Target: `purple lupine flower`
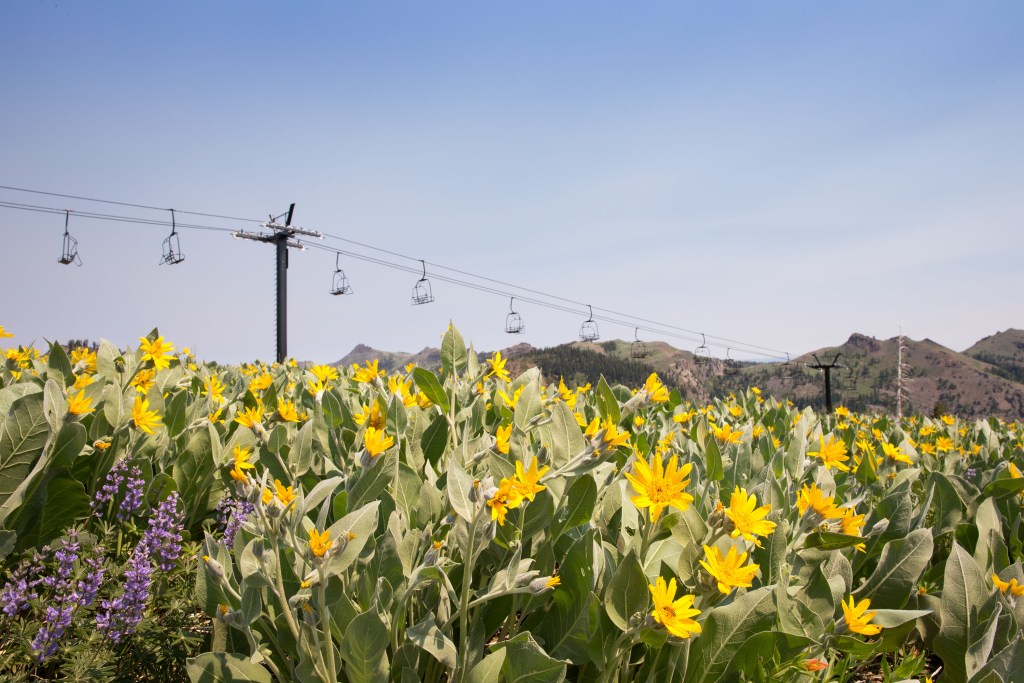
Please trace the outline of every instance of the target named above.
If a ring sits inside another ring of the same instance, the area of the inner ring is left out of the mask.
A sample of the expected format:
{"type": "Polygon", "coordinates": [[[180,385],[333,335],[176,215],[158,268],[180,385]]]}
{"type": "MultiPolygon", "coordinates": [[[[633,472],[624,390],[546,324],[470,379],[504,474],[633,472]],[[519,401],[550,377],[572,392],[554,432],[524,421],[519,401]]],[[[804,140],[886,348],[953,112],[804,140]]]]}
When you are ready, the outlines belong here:
{"type": "Polygon", "coordinates": [[[164,571],[170,571],[181,552],[181,538],[183,523],[183,514],[178,505],[178,492],[172,492],[158,507],[155,515],[152,519],[141,543],[147,545],[151,557],[158,562],[160,569],[164,571]]]}
{"type": "Polygon", "coordinates": [[[144,481],[141,475],[141,469],[137,466],[133,466],[127,478],[127,483],[125,489],[125,494],[120,506],[117,517],[118,521],[122,521],[139,509],[142,505],[144,481]]]}
{"type": "Polygon", "coordinates": [[[233,546],[235,537],[247,518],[255,509],[254,504],[245,499],[237,499],[229,496],[222,499],[218,504],[218,520],[223,530],[223,544],[229,548],[233,546]]]}
{"type": "Polygon", "coordinates": [[[124,476],[128,469],[127,458],[122,458],[115,463],[106,476],[106,483],[100,488],[95,497],[90,503],[90,507],[98,516],[102,517],[104,508],[112,499],[118,495],[121,485],[124,480],[124,476]]]}
{"type": "Polygon", "coordinates": [[[125,576],[125,588],[123,593],[115,598],[102,600],[96,615],[96,623],[99,631],[106,634],[115,644],[120,642],[124,637],[133,633],[135,628],[142,619],[149,596],[153,568],[149,549],[145,536],[135,548],[129,561],[125,576]]]}
{"type": "Polygon", "coordinates": [[[27,565],[23,565],[14,572],[11,579],[0,592],[0,609],[6,617],[12,618],[29,607],[29,601],[37,597],[29,583],[27,576],[27,565]]]}
{"type": "Polygon", "coordinates": [[[84,580],[79,580],[77,584],[80,605],[84,607],[90,606],[94,601],[102,583],[105,572],[103,556],[105,550],[100,546],[93,546],[93,557],[85,559],[85,563],[88,569],[84,580]]]}
{"type": "Polygon", "coordinates": [[[53,603],[47,606],[43,618],[43,623],[32,642],[32,648],[37,654],[39,662],[43,662],[55,653],[59,643],[71,621],[74,610],[79,604],[80,594],[75,588],[72,578],[75,563],[78,559],[80,547],[76,532],[72,530],[68,535],[68,539],[62,541],[61,546],[54,554],[57,564],[56,572],[41,581],[53,590],[53,603]]]}

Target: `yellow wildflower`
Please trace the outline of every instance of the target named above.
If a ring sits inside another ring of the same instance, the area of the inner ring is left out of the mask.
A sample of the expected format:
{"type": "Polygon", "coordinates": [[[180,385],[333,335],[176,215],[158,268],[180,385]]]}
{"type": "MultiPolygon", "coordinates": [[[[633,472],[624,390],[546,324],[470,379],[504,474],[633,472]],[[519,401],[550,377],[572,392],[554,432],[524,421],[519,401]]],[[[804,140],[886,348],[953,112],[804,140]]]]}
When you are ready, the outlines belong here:
{"type": "Polygon", "coordinates": [[[491,509],[491,519],[498,521],[499,525],[504,525],[508,510],[518,507],[522,501],[522,497],[511,479],[503,478],[494,494],[487,500],[487,504],[491,509]]]}
{"type": "Polygon", "coordinates": [[[319,382],[325,384],[330,381],[335,381],[339,379],[339,373],[336,367],[329,365],[316,365],[308,368],[308,371],[314,375],[319,382]]]}
{"type": "Polygon", "coordinates": [[[137,372],[130,383],[130,386],[134,387],[139,394],[146,394],[155,384],[155,370],[151,369],[142,369],[137,372]]]}
{"type": "Polygon", "coordinates": [[[658,576],[654,585],[649,585],[654,605],[652,615],[655,621],[665,627],[671,635],[684,639],[688,638],[692,635],[701,633],[701,626],[692,618],[700,614],[700,610],[693,608],[694,595],[683,595],[676,599],[676,581],[674,577],[666,584],[664,577],[658,576]]]}
{"type": "Polygon", "coordinates": [[[533,458],[531,465],[528,469],[524,468],[522,462],[516,461],[516,473],[513,480],[512,485],[519,497],[533,501],[536,493],[546,489],[546,487],[538,484],[539,480],[548,472],[550,468],[546,466],[539,470],[537,459],[533,458]]]}
{"type": "Polygon", "coordinates": [[[353,379],[359,383],[367,383],[371,382],[377,378],[386,374],[385,370],[379,368],[377,358],[372,361],[366,361],[365,367],[361,367],[357,364],[353,364],[352,368],[354,371],[353,379]]]}
{"type": "Polygon", "coordinates": [[[154,434],[154,428],[159,427],[160,415],[156,410],[149,410],[149,403],[148,399],[144,399],[140,396],[137,396],[134,403],[132,413],[134,423],[137,428],[148,434],[154,434]]]}
{"type": "Polygon", "coordinates": [[[514,410],[519,399],[523,391],[523,386],[519,386],[513,393],[511,397],[502,389],[498,389],[496,393],[501,399],[504,405],[510,410],[514,410]]]}
{"type": "Polygon", "coordinates": [[[650,463],[638,458],[633,465],[633,471],[624,473],[638,495],[630,498],[637,508],[649,508],[652,523],[656,522],[665,507],[672,506],[683,512],[693,503],[694,497],[683,490],[690,483],[687,478],[692,468],[691,462],[678,468],[678,457],[674,455],[669,459],[668,465],[664,466],[660,457],[652,454],[650,463]]]}
{"type": "Polygon", "coordinates": [[[299,416],[295,404],[292,402],[278,399],[278,408],[277,412],[281,420],[289,422],[299,422],[299,416]]]}
{"type": "Polygon", "coordinates": [[[836,441],[834,435],[830,435],[827,444],[823,436],[819,436],[820,444],[819,451],[809,451],[807,455],[819,457],[827,469],[835,468],[845,472],[849,472],[849,466],[844,462],[850,459],[848,458],[846,445],[842,440],[836,441]]]}
{"type": "Polygon", "coordinates": [[[737,486],[730,497],[730,504],[728,508],[724,508],[724,512],[733,525],[731,536],[735,538],[742,535],[745,540],[750,541],[759,547],[761,546],[756,536],[767,536],[773,533],[776,527],[776,523],[765,519],[771,510],[770,504],[757,507],[757,497],[752,494],[748,495],[744,488],[737,486]]]}
{"type": "Polygon", "coordinates": [[[845,514],[838,509],[834,502],[834,497],[828,497],[814,484],[809,488],[805,483],[803,487],[797,495],[797,499],[796,503],[801,515],[805,515],[809,510],[813,510],[826,519],[838,519],[845,514]]]}
{"type": "Polygon", "coordinates": [[[70,353],[70,359],[75,368],[76,372],[83,370],[87,373],[92,373],[96,371],[97,357],[97,353],[94,351],[85,347],[77,347],[70,353]]]}
{"type": "Polygon", "coordinates": [[[724,444],[733,444],[738,443],[742,440],[743,432],[740,430],[734,431],[727,422],[720,427],[712,424],[712,430],[716,438],[724,444]]]}
{"type": "Polygon", "coordinates": [[[508,454],[510,449],[510,438],[513,426],[512,423],[504,427],[500,426],[497,428],[496,439],[496,449],[501,453],[508,454]]]}
{"type": "Polygon", "coordinates": [[[651,373],[645,382],[644,389],[649,400],[655,403],[662,403],[669,400],[670,394],[668,390],[658,377],[657,373],[651,373]]]}
{"type": "Polygon", "coordinates": [[[84,415],[93,412],[94,408],[91,407],[92,399],[85,396],[84,390],[73,396],[68,394],[68,413],[74,415],[84,415]]]}
{"type": "Polygon", "coordinates": [[[379,430],[371,426],[366,428],[364,436],[364,446],[367,452],[371,457],[375,457],[383,453],[394,445],[394,437],[387,435],[383,429],[379,430]]]}
{"type": "Polygon", "coordinates": [[[236,414],[235,422],[255,430],[257,426],[261,426],[262,414],[262,408],[258,405],[247,408],[244,408],[236,414]]]}
{"type": "Polygon", "coordinates": [[[275,496],[282,506],[286,507],[296,499],[296,494],[294,493],[293,486],[289,486],[285,487],[277,478],[274,482],[275,492],[275,496]]]}
{"type": "Polygon", "coordinates": [[[163,336],[159,336],[151,342],[146,338],[140,336],[140,350],[144,352],[140,359],[143,361],[152,361],[154,369],[158,371],[169,367],[173,357],[174,346],[164,342],[163,336]]]}
{"type": "Polygon", "coordinates": [[[500,351],[496,351],[487,361],[491,368],[485,377],[495,377],[502,381],[510,381],[510,374],[505,368],[507,360],[502,358],[500,351]]]}
{"type": "Polygon", "coordinates": [[[1024,585],[1019,584],[1016,578],[1012,578],[1008,581],[1001,580],[997,574],[993,573],[992,576],[992,580],[995,587],[1005,594],[1008,594],[1015,598],[1024,595],[1024,585]]]}
{"type": "Polygon", "coordinates": [[[733,588],[742,587],[751,587],[753,579],[759,569],[759,565],[752,563],[743,567],[749,553],[738,553],[736,546],[731,546],[725,558],[717,547],[710,547],[705,545],[704,550],[708,561],[701,560],[700,563],[717,582],[718,588],[722,594],[729,594],[733,588]]]}
{"type": "Polygon", "coordinates": [[[322,558],[334,543],[330,539],[330,531],[326,530],[322,534],[312,527],[309,531],[310,538],[309,543],[309,548],[314,556],[322,558]]]}
{"type": "Polygon", "coordinates": [[[876,635],[881,631],[881,627],[867,623],[875,616],[875,612],[865,612],[870,606],[870,600],[867,598],[855,604],[854,598],[851,594],[849,597],[849,604],[845,601],[841,602],[848,628],[851,632],[867,636],[876,635]]]}

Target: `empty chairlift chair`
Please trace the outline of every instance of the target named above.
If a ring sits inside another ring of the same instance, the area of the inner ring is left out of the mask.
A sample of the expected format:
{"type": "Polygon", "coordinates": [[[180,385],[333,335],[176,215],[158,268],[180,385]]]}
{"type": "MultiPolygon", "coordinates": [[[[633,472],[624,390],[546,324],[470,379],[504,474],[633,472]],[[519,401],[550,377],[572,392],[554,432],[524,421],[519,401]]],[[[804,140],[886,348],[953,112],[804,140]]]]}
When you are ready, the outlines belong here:
{"type": "Polygon", "coordinates": [[[706,345],[706,337],[702,332],[702,344],[697,347],[694,351],[694,360],[698,369],[703,369],[708,367],[711,361],[711,355],[710,351],[706,345]]]}
{"type": "Polygon", "coordinates": [[[794,371],[793,366],[791,363],[789,354],[787,352],[786,357],[786,361],[779,366],[779,376],[782,381],[785,382],[791,381],[794,377],[794,371]]]}
{"type": "Polygon", "coordinates": [[[505,332],[511,334],[520,334],[525,332],[525,325],[519,313],[513,309],[513,304],[514,298],[510,298],[510,312],[506,315],[505,332]]]}
{"type": "Polygon", "coordinates": [[[423,271],[421,279],[417,281],[412,290],[412,305],[418,305],[426,304],[434,301],[430,283],[426,276],[425,261],[421,260],[423,271]]]}
{"type": "Polygon", "coordinates": [[[738,365],[735,359],[731,359],[731,349],[727,347],[727,354],[724,363],[724,375],[733,376],[738,373],[738,365]]]}
{"type": "Polygon", "coordinates": [[[634,359],[644,359],[647,355],[647,348],[645,342],[644,342],[638,338],[638,328],[635,328],[635,339],[631,345],[631,357],[634,359]]]}
{"type": "Polygon", "coordinates": [[[330,293],[336,296],[354,293],[346,275],[340,267],[340,252],[336,256],[336,268],[333,277],[330,293]]]}
{"type": "Polygon", "coordinates": [[[592,310],[592,306],[587,305],[590,311],[590,315],[588,319],[582,323],[579,334],[579,340],[587,342],[593,342],[599,339],[598,325],[593,319],[592,310]]]}
{"type": "Polygon", "coordinates": [[[172,230],[170,235],[164,240],[163,244],[162,257],[160,263],[162,265],[173,265],[178,264],[184,261],[185,257],[181,251],[179,238],[176,232],[176,226],[175,211],[170,209],[172,220],[172,230]]]}
{"type": "Polygon", "coordinates": [[[66,211],[65,230],[63,238],[62,254],[58,261],[59,264],[67,265],[74,263],[78,266],[82,266],[82,262],[78,254],[78,244],[77,240],[69,234],[69,219],[70,211],[66,211]]]}

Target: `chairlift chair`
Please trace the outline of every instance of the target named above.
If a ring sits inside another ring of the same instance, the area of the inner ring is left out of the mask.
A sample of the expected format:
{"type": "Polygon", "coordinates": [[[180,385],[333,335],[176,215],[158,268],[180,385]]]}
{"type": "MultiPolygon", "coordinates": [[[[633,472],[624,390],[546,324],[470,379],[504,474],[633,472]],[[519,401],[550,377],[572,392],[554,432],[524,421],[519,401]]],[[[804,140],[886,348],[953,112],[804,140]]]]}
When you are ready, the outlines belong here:
{"type": "Polygon", "coordinates": [[[779,366],[779,376],[782,381],[785,382],[793,379],[794,375],[793,371],[793,367],[790,361],[790,357],[788,353],[786,353],[786,361],[779,366]]]}
{"type": "Polygon", "coordinates": [[[723,371],[725,375],[733,376],[737,374],[738,372],[737,362],[731,358],[731,349],[727,347],[727,353],[723,365],[723,371]]]}
{"type": "Polygon", "coordinates": [[[423,271],[421,279],[417,281],[412,290],[412,305],[418,305],[426,304],[434,301],[430,283],[426,276],[425,261],[421,260],[423,271]]]}
{"type": "Polygon", "coordinates": [[[635,339],[631,345],[631,355],[633,359],[642,359],[647,357],[647,348],[645,342],[644,342],[638,338],[638,328],[635,328],[635,339]]]}
{"type": "Polygon", "coordinates": [[[588,319],[582,323],[579,335],[579,340],[587,342],[593,342],[599,339],[598,325],[593,319],[592,306],[588,305],[590,311],[590,315],[588,319]]]}
{"type": "Polygon", "coordinates": [[[510,298],[510,312],[507,314],[505,326],[505,332],[511,334],[520,334],[525,332],[525,325],[519,313],[513,309],[513,304],[514,298],[510,298]]]}
{"type": "Polygon", "coordinates": [[[333,275],[332,286],[330,293],[335,296],[349,294],[353,292],[345,273],[340,267],[340,253],[336,253],[336,269],[333,275]]]}
{"type": "Polygon", "coordinates": [[[185,256],[181,252],[179,238],[176,229],[175,211],[170,209],[172,220],[172,229],[171,233],[163,242],[162,258],[159,265],[173,265],[178,264],[185,260],[185,256]]]}
{"type": "Polygon", "coordinates": [[[59,264],[67,265],[74,263],[80,267],[82,262],[78,253],[78,241],[69,234],[69,219],[70,211],[66,211],[65,231],[63,238],[62,254],[58,261],[59,264]]]}
{"type": "Polygon", "coordinates": [[[706,345],[706,337],[702,332],[702,344],[697,347],[694,352],[694,360],[697,366],[700,367],[708,366],[711,361],[711,355],[710,351],[706,345]]]}

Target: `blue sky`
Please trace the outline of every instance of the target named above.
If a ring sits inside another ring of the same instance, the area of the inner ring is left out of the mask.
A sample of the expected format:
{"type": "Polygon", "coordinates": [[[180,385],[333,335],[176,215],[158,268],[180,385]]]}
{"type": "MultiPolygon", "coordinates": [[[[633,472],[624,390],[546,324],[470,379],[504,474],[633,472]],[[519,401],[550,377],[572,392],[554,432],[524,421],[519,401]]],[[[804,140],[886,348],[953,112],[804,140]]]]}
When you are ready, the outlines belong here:
{"type": "MultiPolygon", "coordinates": [[[[1022,289],[1024,139],[1024,5],[1014,2],[703,3],[521,2],[362,2],[74,3],[11,2],[0,6],[4,149],[0,185],[260,219],[297,202],[296,223],[406,255],[675,326],[796,353],[841,342],[854,331],[886,338],[903,331],[959,349],[999,330],[1024,325],[1015,297],[1022,289]]],[[[1,324],[15,333],[14,343],[87,336],[127,344],[157,325],[170,340],[221,362],[274,356],[273,249],[209,231],[181,230],[184,264],[157,267],[165,228],[71,218],[84,263],[82,269],[57,265],[64,216],[0,208],[1,324]]],[[[437,344],[449,318],[483,351],[525,341],[541,347],[573,340],[584,317],[519,302],[528,334],[503,334],[508,299],[435,281],[432,305],[409,306],[414,275],[342,257],[356,296],[328,295],[335,256],[313,248],[290,257],[289,352],[302,359],[333,361],[357,343],[406,352],[437,344]]],[[[0,190],[0,201],[164,219],[164,213],[0,190]]],[[[633,328],[601,322],[602,338],[632,338],[633,328]]],[[[694,342],[643,330],[639,336],[691,349],[694,342]]],[[[252,225],[188,217],[189,222],[252,230],[252,225]]],[[[326,239],[324,245],[380,256],[365,249],[326,239]]]]}

